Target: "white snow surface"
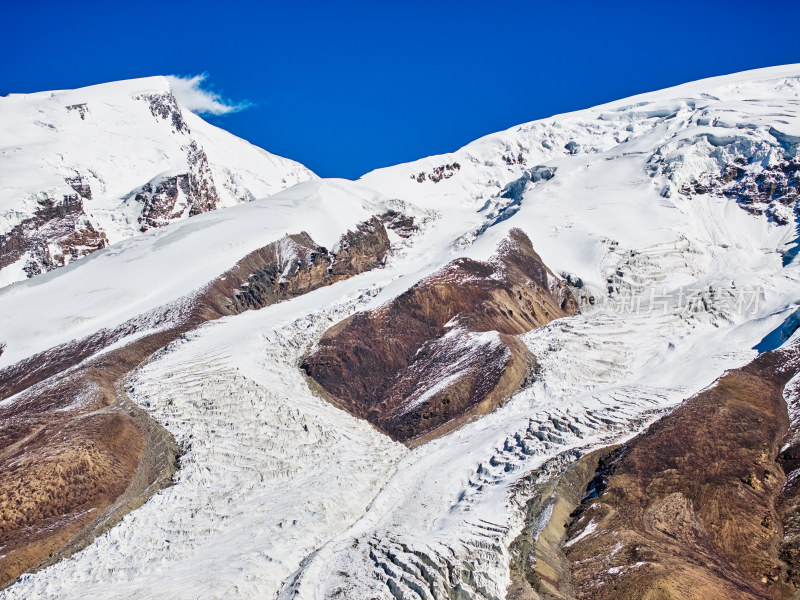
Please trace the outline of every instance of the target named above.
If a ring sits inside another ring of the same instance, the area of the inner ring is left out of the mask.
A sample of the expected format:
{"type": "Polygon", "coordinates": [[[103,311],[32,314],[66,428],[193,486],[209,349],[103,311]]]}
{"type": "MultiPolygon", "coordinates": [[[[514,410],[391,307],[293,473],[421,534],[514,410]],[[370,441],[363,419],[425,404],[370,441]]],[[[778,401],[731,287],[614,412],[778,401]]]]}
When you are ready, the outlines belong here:
{"type": "Polygon", "coordinates": [[[780,226],[747,213],[727,198],[677,193],[684,182],[719,171],[723,163],[741,155],[763,165],[796,155],[800,123],[800,64],[706,80],[528,124],[478,140],[455,153],[373,172],[356,184],[342,181],[305,184],[272,198],[202,216],[127,241],[56,272],[0,291],[0,341],[9,343],[1,365],[187,293],[252,249],[301,228],[325,245],[374,207],[400,200],[436,213],[417,235],[395,248],[385,267],[277,305],[210,323],[158,354],[130,377],[130,394],[187,447],[176,482],[76,556],[23,579],[0,594],[1,598],[448,598],[503,598],[509,581],[508,546],[522,528],[525,500],[516,484],[545,461],[568,450],[586,450],[630,437],[665,411],[755,357],[754,345],[796,311],[800,297],[800,269],[797,259],[784,266],[781,254],[796,236],[795,224],[780,226]],[[356,311],[381,305],[458,256],[487,259],[511,227],[521,227],[552,271],[580,277],[595,304],[522,337],[542,366],[540,377],[495,412],[411,451],[313,396],[298,371],[298,362],[330,325],[356,311]],[[506,187],[539,164],[555,168],[553,179],[532,181],[518,195],[506,187]],[[416,175],[456,161],[461,167],[448,179],[418,182],[416,175]],[[510,164],[501,157],[522,154],[526,164],[510,164]]]}

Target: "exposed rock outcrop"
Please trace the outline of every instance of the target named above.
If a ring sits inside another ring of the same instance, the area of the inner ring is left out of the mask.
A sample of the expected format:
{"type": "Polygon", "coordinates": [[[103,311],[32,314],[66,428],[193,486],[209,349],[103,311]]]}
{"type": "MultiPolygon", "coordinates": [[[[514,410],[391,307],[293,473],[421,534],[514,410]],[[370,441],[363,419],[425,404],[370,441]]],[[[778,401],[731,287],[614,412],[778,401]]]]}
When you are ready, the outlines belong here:
{"type": "Polygon", "coordinates": [[[741,156],[726,166],[718,177],[701,178],[690,185],[684,185],[681,190],[684,195],[711,193],[719,194],[734,200],[749,213],[757,215],[765,214],[773,221],[784,226],[792,220],[797,201],[800,196],[800,162],[795,158],[785,157],[777,163],[763,167],[759,164],[755,170],[749,167],[748,161],[741,156]]]}
{"type": "Polygon", "coordinates": [[[415,234],[419,229],[415,222],[414,218],[395,211],[390,210],[382,216],[386,229],[392,230],[401,237],[408,238],[415,234]]]}
{"type": "Polygon", "coordinates": [[[168,91],[162,93],[146,94],[138,97],[149,103],[150,110],[154,117],[170,122],[175,131],[182,133],[189,133],[189,129],[184,119],[180,108],[172,92],[168,91]]]}
{"type": "Polygon", "coordinates": [[[73,111],[78,113],[81,119],[81,120],[85,120],[86,116],[89,112],[88,108],[87,103],[80,103],[66,106],[67,111],[73,111]]]}
{"type": "Polygon", "coordinates": [[[388,213],[383,217],[375,217],[358,225],[355,231],[347,231],[332,251],[316,244],[306,232],[286,236],[280,240],[255,251],[239,261],[235,267],[212,282],[196,301],[197,310],[207,317],[235,314],[248,310],[261,308],[279,301],[300,295],[382,265],[390,248],[390,243],[383,221],[397,218],[397,213],[388,213]]]}
{"type": "Polygon", "coordinates": [[[25,262],[23,268],[29,277],[57,268],[106,246],[107,240],[105,233],[97,230],[86,216],[84,210],[83,199],[92,197],[90,190],[78,178],[78,183],[68,181],[72,187],[85,192],[65,195],[60,201],[47,197],[40,198],[34,216],[23,221],[6,234],[0,236],[0,270],[24,258],[25,262]]]}
{"type": "Polygon", "coordinates": [[[797,481],[796,432],[790,431],[791,443],[784,444],[789,423],[783,395],[784,386],[800,370],[800,348],[795,346],[763,354],[746,367],[727,373],[713,387],[693,397],[618,450],[589,456],[567,472],[564,489],[555,492],[559,500],[571,499],[574,510],[565,520],[564,509],[545,518],[549,525],[536,524],[542,532],[551,529],[561,546],[560,551],[552,549],[552,538],[532,546],[527,567],[515,573],[515,598],[557,600],[603,599],[786,599],[795,597],[798,586],[796,507],[800,504],[797,481]],[[585,490],[580,501],[575,502],[574,486],[585,490]],[[560,570],[558,577],[547,578],[560,570]]]}
{"type": "Polygon", "coordinates": [[[134,196],[134,200],[142,205],[142,212],[138,220],[142,231],[155,227],[161,227],[181,217],[191,217],[217,208],[219,198],[206,154],[194,140],[185,147],[189,169],[187,173],[159,179],[146,183],[134,196]]]}
{"type": "Polygon", "coordinates": [[[531,376],[536,361],[516,336],[576,311],[576,303],[564,284],[545,267],[523,231],[514,229],[501,245],[495,258],[487,263],[465,258],[456,260],[379,309],[359,313],[331,328],[301,366],[331,401],[355,415],[364,418],[395,439],[407,442],[454,426],[473,415],[491,411],[531,376]]]}
{"type": "Polygon", "coordinates": [[[455,162],[450,164],[444,164],[433,168],[429,173],[424,171],[419,173],[416,175],[411,174],[411,179],[415,179],[417,182],[421,183],[428,180],[434,183],[438,183],[444,179],[448,179],[457,173],[461,167],[459,163],[455,162]]]}

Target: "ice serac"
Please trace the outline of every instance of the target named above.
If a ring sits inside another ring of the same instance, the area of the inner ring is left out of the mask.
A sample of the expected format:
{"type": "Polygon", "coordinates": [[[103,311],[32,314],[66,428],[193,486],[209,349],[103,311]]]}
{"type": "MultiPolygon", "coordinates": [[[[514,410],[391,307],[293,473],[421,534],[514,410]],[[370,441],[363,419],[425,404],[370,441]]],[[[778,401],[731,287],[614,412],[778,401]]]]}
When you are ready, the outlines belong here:
{"type": "Polygon", "coordinates": [[[317,177],[302,165],[268,153],[204,121],[179,105],[166,77],[155,77],[97,85],[80,89],[0,97],[0,128],[6,133],[0,146],[0,284],[4,285],[60,267],[104,247],[147,230],[208,211],[272,195],[295,184],[317,177]]]}
{"type": "Polygon", "coordinates": [[[536,369],[535,359],[516,336],[576,311],[577,305],[566,285],[546,268],[527,237],[520,229],[512,229],[492,259],[486,262],[465,258],[457,259],[384,306],[358,314],[328,330],[314,351],[301,366],[334,403],[360,417],[365,418],[395,439],[409,441],[457,426],[470,416],[489,412],[512,394],[536,369]]]}

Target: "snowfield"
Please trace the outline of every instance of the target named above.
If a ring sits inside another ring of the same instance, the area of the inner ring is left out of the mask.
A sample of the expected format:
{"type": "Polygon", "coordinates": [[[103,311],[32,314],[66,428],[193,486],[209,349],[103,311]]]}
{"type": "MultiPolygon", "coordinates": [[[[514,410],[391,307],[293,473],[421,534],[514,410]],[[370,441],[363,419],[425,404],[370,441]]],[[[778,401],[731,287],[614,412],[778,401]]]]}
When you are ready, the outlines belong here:
{"type": "Polygon", "coordinates": [[[508,546],[522,528],[524,501],[516,484],[550,458],[629,438],[677,403],[713,383],[725,371],[751,361],[758,343],[792,317],[800,304],[800,266],[789,251],[797,239],[794,205],[765,205],[753,215],[731,198],[695,184],[717,180],[738,158],[747,173],[797,160],[800,143],[800,64],[706,80],[520,126],[483,138],[456,152],[369,173],[358,182],[326,181],[307,183],[256,202],[199,216],[121,243],[58,271],[0,291],[0,341],[9,343],[0,366],[179,298],[225,270],[244,254],[285,234],[305,230],[319,243],[329,245],[346,229],[379,209],[402,206],[426,220],[418,234],[396,246],[384,267],[268,308],[209,323],[153,356],[127,382],[130,397],[173,433],[185,451],[175,483],[73,557],[21,580],[0,594],[1,598],[424,598],[503,598],[509,581],[508,546]],[[297,365],[328,327],[356,311],[379,306],[460,255],[486,261],[512,226],[523,229],[550,270],[580,281],[581,312],[522,336],[542,366],[538,378],[495,412],[411,451],[312,394],[297,365]],[[772,216],[783,209],[789,222],[772,216]]]}

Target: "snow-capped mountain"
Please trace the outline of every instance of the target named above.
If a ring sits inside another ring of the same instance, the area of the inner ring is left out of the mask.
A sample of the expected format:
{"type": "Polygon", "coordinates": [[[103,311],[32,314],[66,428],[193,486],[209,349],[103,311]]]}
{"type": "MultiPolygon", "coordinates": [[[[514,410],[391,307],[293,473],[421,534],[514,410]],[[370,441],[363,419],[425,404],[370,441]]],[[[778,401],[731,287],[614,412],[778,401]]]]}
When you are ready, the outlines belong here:
{"type": "Polygon", "coordinates": [[[0,151],[0,284],[6,284],[64,265],[80,257],[154,227],[159,227],[179,219],[271,195],[316,176],[299,163],[270,154],[208,123],[179,105],[166,77],[154,77],[98,85],[74,90],[10,95],[0,99],[0,129],[4,134],[0,151]]]}
{"type": "MultiPolygon", "coordinates": [[[[626,441],[726,373],[795,338],[800,282],[797,223],[800,160],[800,65],[791,65],[705,80],[511,128],[447,154],[372,172],[358,181],[308,181],[269,197],[167,224],[45,274],[0,289],[0,410],[3,427],[0,571],[8,582],[25,570],[41,568],[0,592],[0,598],[128,597],[145,598],[522,598],[516,564],[534,565],[540,533],[556,531],[556,550],[585,549],[598,523],[589,517],[547,529],[551,518],[567,518],[571,510],[554,503],[531,504],[554,477],[595,449],[626,441]],[[65,475],[54,457],[69,450],[86,470],[65,475]],[[117,473],[102,496],[85,483],[117,473]],[[502,370],[502,385],[488,377],[502,370]]],[[[625,551],[601,575],[610,585],[648,558],[625,551]]],[[[780,528],[764,525],[765,547],[779,548],[780,528]]],[[[212,139],[200,139],[218,191],[212,139]]],[[[771,389],[784,431],[790,423],[777,388],[771,389]]],[[[158,126],[166,123],[149,102],[134,99],[158,126]]],[[[752,583],[767,595],[780,577],[752,583]]],[[[743,493],[770,488],[750,478],[743,493]]],[[[681,451],[657,439],[663,457],[681,451]]],[[[742,431],[760,427],[756,420],[738,425],[742,431]]]]}

